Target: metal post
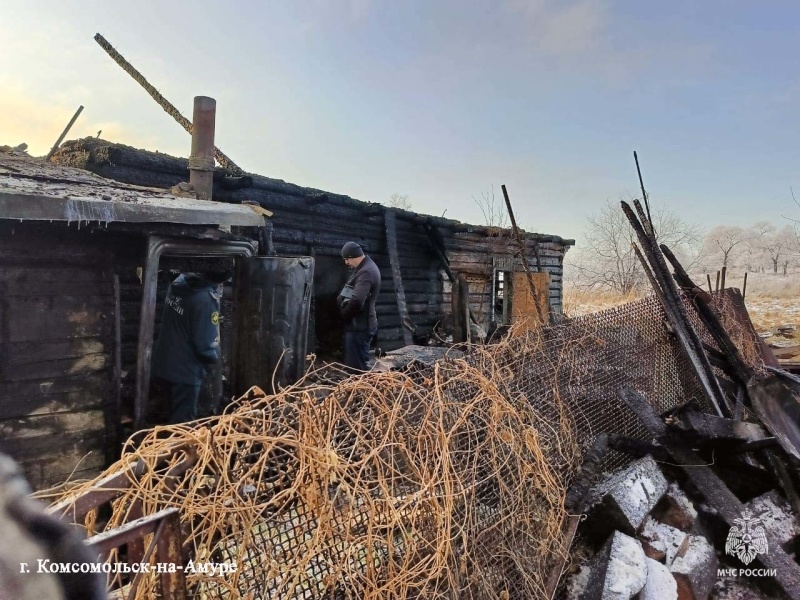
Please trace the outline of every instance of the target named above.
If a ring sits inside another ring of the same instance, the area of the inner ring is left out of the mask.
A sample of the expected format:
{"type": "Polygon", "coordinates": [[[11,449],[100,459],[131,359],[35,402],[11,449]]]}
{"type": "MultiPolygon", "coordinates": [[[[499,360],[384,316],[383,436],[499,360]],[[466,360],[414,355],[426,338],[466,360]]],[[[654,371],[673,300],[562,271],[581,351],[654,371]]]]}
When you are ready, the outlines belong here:
{"type": "Polygon", "coordinates": [[[747,279],[748,275],[747,271],[745,271],[742,292],[742,298],[744,302],[747,286],[747,279]]]}
{"type": "Polygon", "coordinates": [[[211,200],[213,184],[215,123],[216,101],[212,98],[197,95],[194,99],[191,152],[189,159],[190,181],[199,199],[211,200]]]}

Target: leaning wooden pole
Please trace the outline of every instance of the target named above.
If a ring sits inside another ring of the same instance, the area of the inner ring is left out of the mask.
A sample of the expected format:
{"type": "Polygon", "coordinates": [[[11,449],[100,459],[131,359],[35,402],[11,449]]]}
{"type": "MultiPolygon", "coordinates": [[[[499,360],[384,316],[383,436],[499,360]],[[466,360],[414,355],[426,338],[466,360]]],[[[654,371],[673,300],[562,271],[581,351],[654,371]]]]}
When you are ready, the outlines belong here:
{"type": "MultiPolygon", "coordinates": [[[[127,73],[148,92],[151,97],[190,134],[192,134],[192,123],[171,103],[147,81],[145,77],[126,60],[101,34],[97,33],[94,38],[103,50],[127,73]]],[[[231,171],[236,175],[240,175],[245,172],[217,147],[214,146],[214,156],[216,160],[222,167],[231,171]]]]}
{"type": "Polygon", "coordinates": [[[57,140],[48,154],[46,155],[45,160],[48,161],[50,160],[73,125],[85,107],[81,104],[57,140]]]}

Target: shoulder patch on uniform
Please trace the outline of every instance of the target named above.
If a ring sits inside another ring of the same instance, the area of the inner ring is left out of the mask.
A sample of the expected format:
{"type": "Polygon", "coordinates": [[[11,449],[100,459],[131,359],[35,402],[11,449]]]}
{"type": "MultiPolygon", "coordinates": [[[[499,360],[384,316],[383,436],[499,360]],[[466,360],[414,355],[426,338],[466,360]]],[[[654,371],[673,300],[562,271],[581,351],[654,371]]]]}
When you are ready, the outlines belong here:
{"type": "Polygon", "coordinates": [[[215,311],[214,311],[211,316],[211,321],[213,325],[218,325],[219,321],[219,312],[215,311]]]}

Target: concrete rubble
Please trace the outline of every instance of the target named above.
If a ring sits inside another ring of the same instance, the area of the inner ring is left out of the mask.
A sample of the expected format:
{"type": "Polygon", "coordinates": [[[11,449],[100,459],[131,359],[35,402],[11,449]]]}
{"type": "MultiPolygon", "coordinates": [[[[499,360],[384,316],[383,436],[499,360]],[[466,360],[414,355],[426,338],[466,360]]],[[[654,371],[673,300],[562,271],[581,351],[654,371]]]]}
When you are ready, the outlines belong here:
{"type": "Polygon", "coordinates": [[[790,550],[791,543],[800,533],[800,526],[790,507],[788,502],[781,497],[775,489],[744,504],[749,508],[753,515],[760,518],[762,523],[767,530],[773,533],[785,550],[790,550]]]}
{"type": "Polygon", "coordinates": [[[640,595],[640,600],[678,600],[677,583],[673,575],[665,565],[653,559],[646,558],[647,572],[647,576],[646,583],[640,595]]]}
{"type": "Polygon", "coordinates": [[[615,532],[608,540],[601,551],[597,554],[582,597],[585,600],[629,600],[643,589],[647,580],[647,567],[646,558],[640,542],[620,532],[615,532]]]}
{"type": "MultiPolygon", "coordinates": [[[[591,517],[578,535],[580,548],[573,555],[584,557],[573,565],[572,575],[567,578],[564,597],[569,600],[747,600],[788,598],[770,581],[757,581],[736,558],[725,554],[725,537],[729,530],[717,512],[691,499],[671,474],[667,476],[649,455],[607,476],[593,487],[589,494],[588,511],[591,517]],[[609,534],[608,526],[615,527],[609,534]]],[[[800,539],[800,527],[788,503],[775,489],[748,501],[745,505],[755,516],[761,516],[765,527],[779,539],[787,551],[800,539]]]]}
{"type": "Polygon", "coordinates": [[[591,491],[589,503],[592,513],[601,514],[604,522],[630,535],[635,534],[647,516],[667,490],[668,484],[653,458],[648,455],[615,473],[591,491]]]}
{"type": "Polygon", "coordinates": [[[702,600],[708,597],[717,577],[717,568],[719,563],[714,548],[704,537],[690,535],[686,537],[669,569],[677,583],[679,600],[702,600]]]}

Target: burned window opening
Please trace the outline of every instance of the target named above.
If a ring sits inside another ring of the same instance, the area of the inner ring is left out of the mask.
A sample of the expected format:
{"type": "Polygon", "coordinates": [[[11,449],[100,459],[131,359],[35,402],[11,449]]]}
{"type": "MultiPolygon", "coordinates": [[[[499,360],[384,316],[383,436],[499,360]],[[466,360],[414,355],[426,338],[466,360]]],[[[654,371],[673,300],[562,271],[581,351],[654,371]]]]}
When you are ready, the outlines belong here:
{"type": "Polygon", "coordinates": [[[495,269],[493,280],[494,284],[492,297],[493,299],[491,320],[499,325],[510,325],[512,321],[513,295],[513,272],[495,269]]]}

